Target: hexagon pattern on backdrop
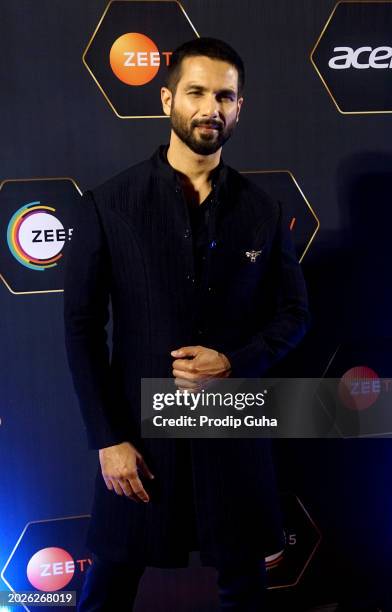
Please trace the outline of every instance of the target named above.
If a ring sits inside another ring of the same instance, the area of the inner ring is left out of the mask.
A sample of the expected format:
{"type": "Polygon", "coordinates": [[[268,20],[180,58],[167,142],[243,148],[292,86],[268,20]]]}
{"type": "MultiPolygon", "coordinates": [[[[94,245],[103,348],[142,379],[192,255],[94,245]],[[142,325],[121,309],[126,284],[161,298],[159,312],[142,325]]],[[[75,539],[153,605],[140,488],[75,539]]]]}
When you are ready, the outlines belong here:
{"type": "Polygon", "coordinates": [[[10,292],[16,294],[43,293],[63,291],[64,264],[67,251],[72,235],[71,218],[73,207],[78,205],[82,193],[74,180],[69,178],[33,178],[25,179],[4,180],[0,185],[0,277],[10,292]]]}
{"type": "Polygon", "coordinates": [[[392,113],[392,89],[391,85],[392,63],[392,43],[391,39],[392,23],[392,0],[376,0],[376,2],[348,1],[337,2],[311,53],[311,61],[327,91],[339,112],[343,114],[359,114],[392,113]]]}
{"type": "Polygon", "coordinates": [[[268,584],[270,589],[279,589],[292,587],[298,584],[316,552],[320,544],[322,537],[320,530],[300,499],[295,494],[282,495],[281,501],[286,540],[286,545],[284,550],[266,558],[266,564],[268,572],[268,584]]]}
{"type": "Polygon", "coordinates": [[[160,88],[164,85],[165,68],[170,62],[170,57],[174,49],[184,42],[199,36],[180,2],[173,0],[112,0],[106,8],[83,54],[83,62],[111,108],[118,117],[123,119],[138,118],[167,118],[162,112],[160,97],[160,88]]]}
{"type": "Polygon", "coordinates": [[[243,174],[271,196],[282,202],[286,222],[290,228],[299,261],[303,259],[315,237],[320,225],[319,221],[312,207],[305,196],[294,176],[289,170],[266,170],[264,171],[244,171],[240,173],[243,174]]]}
{"type": "MultiPolygon", "coordinates": [[[[91,563],[90,555],[85,547],[85,542],[89,519],[89,515],[79,516],[40,520],[27,523],[19,537],[1,572],[1,578],[11,591],[26,591],[49,592],[64,590],[80,592],[85,573],[91,563]]],[[[53,610],[51,606],[40,606],[40,611],[53,610]]],[[[28,611],[28,606],[22,606],[28,611]]]]}

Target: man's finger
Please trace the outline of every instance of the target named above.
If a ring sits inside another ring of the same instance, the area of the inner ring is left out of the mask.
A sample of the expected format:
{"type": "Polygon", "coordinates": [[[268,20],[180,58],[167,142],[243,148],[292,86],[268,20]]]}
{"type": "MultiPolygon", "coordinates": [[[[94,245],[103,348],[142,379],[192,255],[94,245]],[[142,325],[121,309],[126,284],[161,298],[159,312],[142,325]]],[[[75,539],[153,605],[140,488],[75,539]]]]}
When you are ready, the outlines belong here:
{"type": "Polygon", "coordinates": [[[175,378],[176,377],[181,378],[187,381],[190,381],[194,382],[200,380],[200,373],[196,373],[188,372],[174,368],[173,368],[172,372],[175,378]]]}
{"type": "Polygon", "coordinates": [[[173,361],[172,367],[180,370],[186,372],[191,372],[195,370],[195,365],[193,360],[183,359],[177,359],[173,361]]]}
{"type": "Polygon", "coordinates": [[[128,480],[126,479],[119,479],[119,484],[121,487],[125,495],[129,498],[137,502],[137,503],[141,503],[141,501],[138,497],[134,492],[128,480]]]}
{"type": "Polygon", "coordinates": [[[198,345],[196,346],[187,346],[171,351],[171,355],[175,357],[179,357],[194,356],[198,354],[202,348],[202,347],[198,345]]]}
{"type": "Polygon", "coordinates": [[[135,494],[133,493],[132,495],[128,496],[128,498],[134,501],[136,502],[134,503],[140,504],[142,503],[141,499],[135,494]]]}
{"type": "Polygon", "coordinates": [[[133,495],[133,491],[127,479],[121,478],[120,477],[117,481],[119,486],[120,486],[124,494],[128,497],[133,495]]]}
{"type": "Polygon", "coordinates": [[[132,490],[132,489],[128,482],[129,490],[128,488],[129,493],[125,493],[125,494],[128,499],[132,499],[132,501],[137,502],[135,503],[140,504],[142,503],[140,499],[138,497],[132,490]]]}
{"type": "Polygon", "coordinates": [[[149,497],[143,486],[141,481],[138,475],[133,475],[135,476],[132,476],[128,479],[134,492],[142,501],[147,502],[149,501],[149,497]]]}
{"type": "Polygon", "coordinates": [[[113,486],[110,480],[111,479],[106,478],[103,474],[103,477],[105,484],[108,489],[108,490],[112,491],[113,490],[113,486]]]}
{"type": "Polygon", "coordinates": [[[123,491],[119,484],[116,480],[111,480],[112,485],[114,490],[117,495],[123,495],[123,491]]]}

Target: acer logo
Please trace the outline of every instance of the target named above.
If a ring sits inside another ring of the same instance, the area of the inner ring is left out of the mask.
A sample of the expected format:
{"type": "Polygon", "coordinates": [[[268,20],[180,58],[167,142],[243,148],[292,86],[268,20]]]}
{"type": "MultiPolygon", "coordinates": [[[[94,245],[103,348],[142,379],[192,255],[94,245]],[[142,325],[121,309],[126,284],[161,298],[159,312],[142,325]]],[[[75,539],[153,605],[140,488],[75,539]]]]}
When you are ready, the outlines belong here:
{"type": "Polygon", "coordinates": [[[392,47],[388,46],[382,46],[374,48],[367,46],[362,46],[355,50],[350,47],[342,46],[334,48],[334,53],[339,53],[329,60],[328,65],[331,69],[338,70],[346,70],[350,68],[361,69],[367,69],[371,68],[378,69],[392,69],[392,47]]]}
{"type": "Polygon", "coordinates": [[[392,0],[369,1],[365,0],[340,0],[336,4],[311,53],[311,61],[335,106],[340,113],[349,114],[392,113],[392,89],[390,81],[392,65],[392,38],[391,34],[392,0]]]}

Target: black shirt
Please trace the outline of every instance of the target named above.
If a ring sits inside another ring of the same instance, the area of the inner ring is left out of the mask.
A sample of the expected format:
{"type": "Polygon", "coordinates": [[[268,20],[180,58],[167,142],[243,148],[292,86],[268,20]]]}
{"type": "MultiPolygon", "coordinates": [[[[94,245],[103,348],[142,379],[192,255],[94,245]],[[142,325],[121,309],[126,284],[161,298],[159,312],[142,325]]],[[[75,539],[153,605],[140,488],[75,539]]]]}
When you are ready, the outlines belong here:
{"type": "MultiPolygon", "coordinates": [[[[218,202],[216,196],[216,179],[222,167],[222,161],[212,173],[212,189],[208,196],[200,204],[187,200],[184,194],[188,207],[189,217],[192,234],[194,261],[195,285],[195,301],[196,327],[202,329],[204,320],[205,294],[209,291],[208,282],[209,250],[215,247],[215,213],[218,202]]],[[[188,547],[190,551],[199,549],[198,534],[195,513],[195,505],[192,473],[191,440],[178,438],[177,443],[178,463],[179,468],[177,473],[178,485],[182,493],[178,519],[179,524],[186,518],[186,527],[183,531],[183,537],[188,537],[188,547]]],[[[162,151],[162,158],[167,164],[167,146],[162,151]]],[[[180,184],[180,178],[178,173],[177,178],[180,184]]]]}
{"type": "MultiPolygon", "coordinates": [[[[205,296],[210,289],[208,285],[209,252],[216,247],[215,228],[215,221],[216,209],[219,204],[216,195],[216,183],[223,166],[223,159],[212,172],[211,178],[212,184],[212,190],[201,204],[197,203],[191,201],[184,196],[187,203],[192,234],[194,261],[195,283],[195,299],[196,327],[203,328],[204,314],[204,309],[206,302],[205,296]]],[[[168,165],[167,155],[168,145],[162,151],[162,158],[168,165]]],[[[180,179],[180,175],[178,172],[178,181],[181,185],[180,179]]]]}

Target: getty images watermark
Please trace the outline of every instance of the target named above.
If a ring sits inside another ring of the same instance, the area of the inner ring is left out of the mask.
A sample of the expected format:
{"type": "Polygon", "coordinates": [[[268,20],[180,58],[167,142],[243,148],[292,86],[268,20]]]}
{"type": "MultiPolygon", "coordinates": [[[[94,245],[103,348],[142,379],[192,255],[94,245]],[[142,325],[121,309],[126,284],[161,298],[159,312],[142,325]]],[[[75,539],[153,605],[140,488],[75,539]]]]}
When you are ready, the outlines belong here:
{"type": "Polygon", "coordinates": [[[249,427],[277,427],[278,423],[276,418],[269,418],[264,414],[257,417],[253,414],[247,414],[242,416],[227,413],[228,410],[242,411],[246,408],[257,408],[265,405],[267,390],[255,393],[249,392],[216,392],[203,390],[199,391],[177,390],[173,393],[169,392],[154,393],[152,406],[154,411],[159,411],[169,407],[174,407],[198,413],[195,417],[185,413],[175,418],[161,414],[154,415],[152,418],[154,427],[162,427],[219,428],[226,427],[236,429],[242,426],[249,427]],[[219,409],[219,416],[211,416],[211,410],[219,409]]]}
{"type": "MultiPolygon", "coordinates": [[[[173,378],[167,379],[141,379],[141,435],[145,438],[265,438],[374,437],[378,436],[392,437],[392,394],[381,390],[390,388],[380,383],[380,391],[375,399],[373,387],[367,380],[354,380],[350,373],[350,378],[297,379],[290,378],[278,379],[210,379],[201,383],[199,388],[193,390],[177,387],[173,378]],[[371,401],[363,397],[364,393],[373,393],[371,401]]],[[[360,376],[365,375],[362,368],[360,376]]]]}

